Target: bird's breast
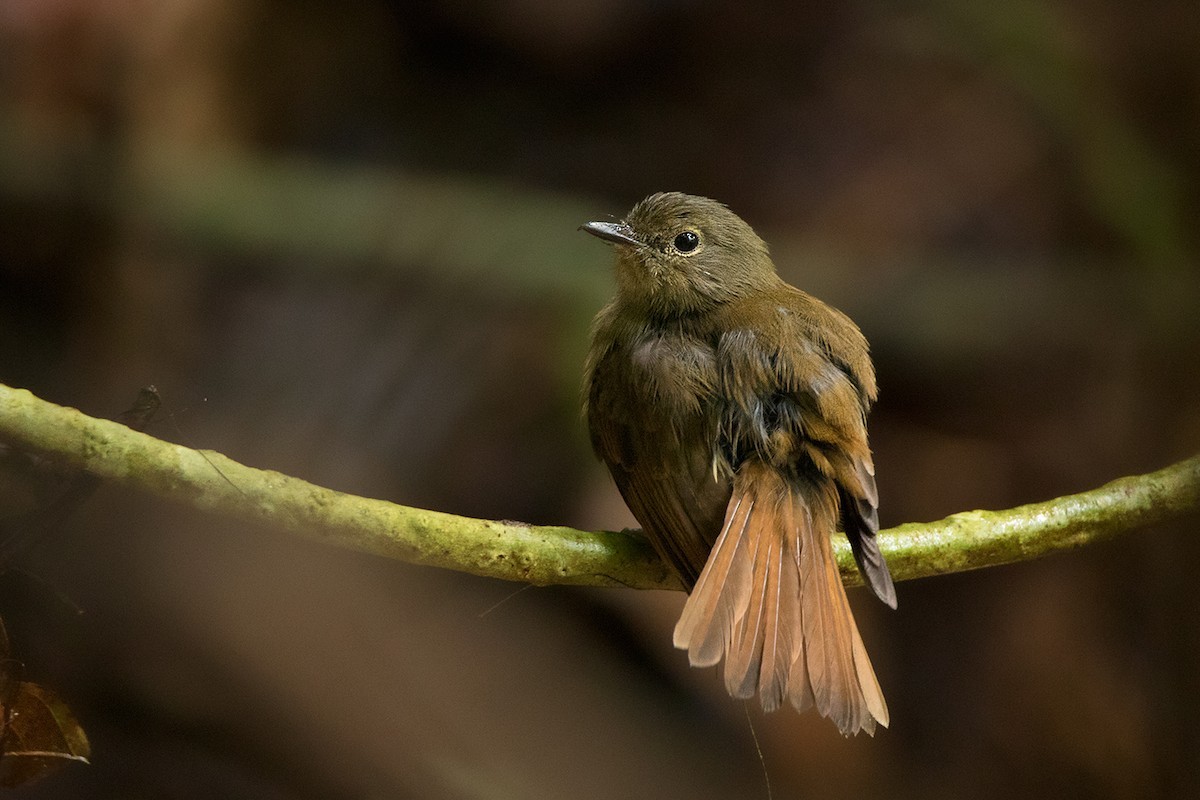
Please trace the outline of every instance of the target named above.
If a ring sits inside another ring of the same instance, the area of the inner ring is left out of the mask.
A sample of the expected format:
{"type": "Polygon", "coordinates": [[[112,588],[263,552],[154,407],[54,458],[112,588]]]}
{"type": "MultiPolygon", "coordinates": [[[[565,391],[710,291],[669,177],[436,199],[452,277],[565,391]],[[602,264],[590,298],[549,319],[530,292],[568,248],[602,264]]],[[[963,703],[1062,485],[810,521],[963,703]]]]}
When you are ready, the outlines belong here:
{"type": "Polygon", "coordinates": [[[719,387],[719,372],[716,352],[712,345],[691,336],[668,333],[652,332],[632,342],[628,352],[634,389],[663,413],[699,413],[711,406],[719,387]]]}

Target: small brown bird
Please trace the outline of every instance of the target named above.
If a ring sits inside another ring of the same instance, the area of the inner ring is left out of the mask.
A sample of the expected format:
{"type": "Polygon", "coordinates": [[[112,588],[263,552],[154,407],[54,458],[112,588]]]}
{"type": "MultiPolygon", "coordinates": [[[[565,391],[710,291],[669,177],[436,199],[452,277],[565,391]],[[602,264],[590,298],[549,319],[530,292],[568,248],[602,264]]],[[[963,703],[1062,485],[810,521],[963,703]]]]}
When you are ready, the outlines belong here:
{"type": "Polygon", "coordinates": [[[780,279],[763,240],[723,203],[678,193],[659,193],[640,201],[622,222],[589,222],[580,228],[616,246],[617,295],[595,318],[585,376],[586,411],[593,446],[659,554],[679,575],[690,594],[674,633],[674,645],[688,651],[692,666],[712,666],[723,657],[726,688],[737,699],[759,695],[765,711],[777,709],[786,698],[800,711],[813,706],[847,735],[889,724],[887,707],[850,610],[829,539],[841,521],[861,573],[877,595],[894,609],[896,591],[876,540],[878,499],[864,418],[878,391],[866,340],[850,318],[780,279]]]}

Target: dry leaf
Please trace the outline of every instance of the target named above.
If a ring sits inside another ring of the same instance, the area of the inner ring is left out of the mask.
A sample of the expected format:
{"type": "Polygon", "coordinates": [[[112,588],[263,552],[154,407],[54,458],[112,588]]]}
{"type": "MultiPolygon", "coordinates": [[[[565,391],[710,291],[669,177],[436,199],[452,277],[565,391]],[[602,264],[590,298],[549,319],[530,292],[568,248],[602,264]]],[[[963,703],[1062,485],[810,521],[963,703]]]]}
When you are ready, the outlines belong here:
{"type": "Polygon", "coordinates": [[[18,679],[21,664],[10,656],[9,638],[2,619],[0,619],[0,786],[10,788],[24,785],[41,778],[70,761],[88,762],[90,748],[86,735],[66,705],[53,691],[34,683],[18,679]]]}
{"type": "Polygon", "coordinates": [[[71,761],[87,762],[91,752],[87,737],[69,709],[55,693],[37,684],[29,682],[18,682],[11,710],[6,708],[7,723],[1,740],[3,751],[0,755],[0,786],[9,787],[21,786],[44,776],[71,761]]]}

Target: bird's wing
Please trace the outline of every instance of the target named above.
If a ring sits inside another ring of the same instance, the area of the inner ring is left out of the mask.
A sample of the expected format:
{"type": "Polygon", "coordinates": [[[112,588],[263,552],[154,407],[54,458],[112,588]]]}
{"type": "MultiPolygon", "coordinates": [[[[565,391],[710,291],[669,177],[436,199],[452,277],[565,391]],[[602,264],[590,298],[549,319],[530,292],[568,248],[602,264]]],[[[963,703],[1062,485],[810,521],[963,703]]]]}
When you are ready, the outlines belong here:
{"type": "Polygon", "coordinates": [[[707,561],[714,540],[721,527],[731,490],[728,475],[713,474],[711,409],[696,408],[695,413],[664,414],[664,410],[646,399],[644,388],[627,385],[636,378],[623,360],[629,356],[616,348],[600,358],[589,371],[587,405],[588,424],[594,450],[607,465],[625,501],[660,555],[673,567],[689,590],[707,561]]]}
{"type": "Polygon", "coordinates": [[[887,707],[849,607],[830,542],[841,506],[848,507],[857,527],[847,527],[864,571],[879,595],[894,605],[894,590],[884,562],[873,544],[877,500],[865,427],[865,409],[875,389],[866,349],[854,350],[854,335],[833,339],[822,331],[838,329],[822,306],[810,308],[787,294],[769,299],[770,306],[742,310],[741,318],[759,321],[754,327],[727,325],[716,347],[725,404],[721,450],[734,472],[731,501],[710,558],[686,604],[675,632],[675,645],[688,650],[692,665],[712,665],[723,658],[726,687],[736,697],[749,698],[757,692],[765,709],[774,709],[787,699],[800,710],[813,706],[847,735],[889,724],[887,707]]]}
{"type": "Polygon", "coordinates": [[[861,572],[876,595],[893,609],[896,604],[895,588],[875,538],[878,528],[878,498],[872,458],[867,439],[865,416],[877,390],[865,339],[843,314],[795,289],[767,299],[752,317],[766,323],[753,329],[731,329],[719,342],[718,357],[726,372],[725,390],[737,419],[727,424],[732,449],[741,453],[755,452],[781,469],[808,471],[831,480],[836,488],[842,524],[861,572]]]}

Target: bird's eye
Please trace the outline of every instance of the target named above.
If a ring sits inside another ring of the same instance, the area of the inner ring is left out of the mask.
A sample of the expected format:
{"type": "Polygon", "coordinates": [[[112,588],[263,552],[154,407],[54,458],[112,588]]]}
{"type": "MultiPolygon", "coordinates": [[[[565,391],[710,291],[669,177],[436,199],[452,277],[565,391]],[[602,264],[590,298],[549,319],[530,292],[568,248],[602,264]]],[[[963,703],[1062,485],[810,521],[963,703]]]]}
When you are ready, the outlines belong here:
{"type": "Polygon", "coordinates": [[[679,233],[673,241],[674,248],[681,253],[689,253],[697,249],[700,243],[700,236],[694,231],[690,230],[686,230],[679,233]]]}

